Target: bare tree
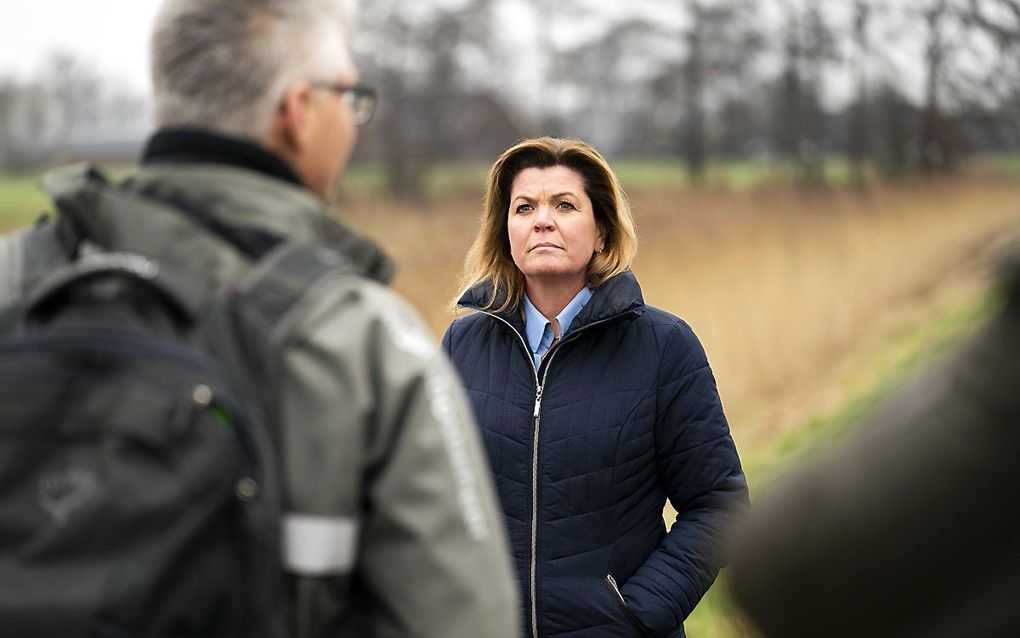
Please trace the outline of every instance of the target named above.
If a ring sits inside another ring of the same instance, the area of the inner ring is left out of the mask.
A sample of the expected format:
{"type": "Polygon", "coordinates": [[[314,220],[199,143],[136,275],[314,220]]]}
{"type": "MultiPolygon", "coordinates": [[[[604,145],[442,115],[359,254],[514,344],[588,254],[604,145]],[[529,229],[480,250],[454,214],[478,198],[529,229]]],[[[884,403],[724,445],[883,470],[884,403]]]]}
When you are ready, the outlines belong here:
{"type": "MultiPolygon", "coordinates": [[[[667,37],[655,24],[639,15],[610,23],[599,36],[561,53],[557,64],[562,80],[557,84],[560,90],[574,97],[573,108],[563,111],[563,132],[583,137],[610,155],[621,150],[634,150],[635,146],[627,139],[631,134],[629,122],[634,117],[649,119],[655,100],[645,98],[654,74],[669,62],[662,50],[667,37]]],[[[645,154],[649,149],[638,148],[638,153],[645,154]]]]}
{"type": "Polygon", "coordinates": [[[55,156],[66,149],[69,129],[67,119],[53,93],[39,81],[19,82],[10,78],[0,79],[0,169],[12,171],[24,171],[33,170],[54,160],[55,156]]]}
{"type": "Polygon", "coordinates": [[[711,0],[630,0],[625,6],[593,0],[427,0],[417,3],[375,0],[364,4],[361,37],[363,76],[380,85],[382,96],[377,123],[364,130],[358,156],[382,162],[390,190],[405,197],[421,194],[424,171],[435,161],[485,153],[511,142],[516,135],[541,133],[582,135],[609,153],[682,156],[693,181],[701,180],[712,154],[778,153],[797,165],[804,180],[823,180],[822,159],[826,154],[846,150],[858,182],[870,164],[896,172],[909,165],[935,170],[952,166],[965,147],[960,127],[1002,130],[1004,107],[1020,116],[1020,0],[711,0]],[[913,93],[900,76],[921,65],[926,76],[921,90],[913,93]],[[509,7],[526,19],[519,24],[494,23],[493,16],[509,7]],[[922,47],[910,65],[901,63],[911,43],[922,47]],[[887,31],[895,29],[905,37],[890,38],[887,31]],[[849,99],[835,101],[848,87],[849,99]]]}
{"type": "Polygon", "coordinates": [[[928,172],[950,167],[954,161],[954,155],[951,149],[946,145],[943,130],[947,124],[942,112],[941,98],[946,75],[946,61],[949,44],[945,35],[946,22],[949,16],[949,0],[933,0],[921,10],[927,30],[927,41],[925,51],[925,99],[921,127],[921,168],[928,172]]]}
{"type": "Polygon", "coordinates": [[[756,27],[754,4],[745,0],[725,0],[712,3],[702,0],[684,0],[690,26],[682,35],[686,48],[686,57],[681,66],[681,95],[685,116],[679,132],[679,142],[692,180],[697,183],[703,179],[709,152],[709,101],[716,96],[718,102],[724,101],[720,87],[730,80],[742,84],[744,73],[763,43],[756,27]]]}
{"type": "Polygon", "coordinates": [[[989,43],[992,55],[985,56],[987,66],[983,80],[977,91],[988,98],[983,110],[1000,110],[999,119],[1002,125],[1014,129],[1020,119],[1020,0],[969,0],[964,16],[965,21],[985,37],[989,43]]]}
{"type": "Polygon", "coordinates": [[[94,125],[100,116],[101,106],[101,90],[102,80],[96,71],[84,61],[67,52],[58,51],[52,54],[42,68],[41,75],[51,88],[52,106],[56,111],[60,122],[58,146],[61,152],[66,152],[74,132],[90,125],[94,125]]]}
{"type": "Polygon", "coordinates": [[[439,159],[452,157],[463,142],[460,125],[463,106],[474,103],[471,94],[475,89],[463,62],[470,53],[474,61],[486,65],[490,4],[480,0],[460,0],[456,2],[423,2],[412,5],[396,0],[375,0],[365,4],[361,13],[359,51],[364,52],[361,61],[363,73],[380,87],[381,99],[377,120],[365,133],[364,153],[376,150],[385,167],[389,192],[401,197],[412,198],[422,195],[426,169],[439,159]]]}
{"type": "Polygon", "coordinates": [[[853,53],[851,58],[853,80],[855,84],[855,98],[849,109],[847,145],[851,166],[852,178],[856,184],[861,185],[865,180],[865,165],[872,155],[872,141],[871,100],[868,71],[871,49],[869,27],[875,11],[875,4],[870,0],[854,0],[852,30],[853,53]]]}
{"type": "Polygon", "coordinates": [[[1016,29],[1016,3],[1009,0],[990,0],[984,3],[973,0],[918,0],[913,6],[914,13],[922,20],[926,38],[924,52],[925,87],[920,129],[920,168],[928,173],[951,170],[956,166],[962,153],[967,150],[967,143],[958,119],[969,110],[985,110],[992,103],[1003,99],[995,95],[1005,86],[1012,88],[1020,77],[1015,74],[1004,85],[1002,80],[1012,75],[1006,70],[1011,65],[1016,69],[1014,58],[1018,41],[1010,32],[1016,29]],[[992,61],[997,52],[1005,56],[1005,66],[992,61]],[[988,11],[994,11],[997,21],[988,20],[988,11]]]}
{"type": "Polygon", "coordinates": [[[19,93],[17,84],[14,80],[3,77],[0,81],[0,170],[6,171],[14,169],[14,124],[15,116],[18,106],[19,93]]]}
{"type": "Polygon", "coordinates": [[[826,20],[822,2],[801,3],[791,0],[784,3],[783,9],[785,25],[782,29],[780,38],[782,45],[782,70],[777,83],[772,118],[773,136],[782,155],[799,165],[802,179],[807,182],[820,182],[824,180],[823,156],[828,118],[821,101],[823,85],[829,67],[840,59],[835,30],[826,20]]]}

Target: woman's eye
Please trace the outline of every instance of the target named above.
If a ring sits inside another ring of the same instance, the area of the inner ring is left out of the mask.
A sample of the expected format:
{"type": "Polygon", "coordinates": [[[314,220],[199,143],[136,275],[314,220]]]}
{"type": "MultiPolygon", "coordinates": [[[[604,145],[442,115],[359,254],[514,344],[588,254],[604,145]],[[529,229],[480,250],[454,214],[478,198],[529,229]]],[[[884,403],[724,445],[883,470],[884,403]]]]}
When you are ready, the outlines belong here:
{"type": "Polygon", "coordinates": [[[563,200],[557,205],[561,208],[570,210],[571,209],[575,209],[575,207],[571,202],[563,200]]]}
{"type": "Polygon", "coordinates": [[[531,205],[527,204],[522,204],[517,206],[515,210],[516,213],[526,213],[531,211],[532,209],[531,205]]]}

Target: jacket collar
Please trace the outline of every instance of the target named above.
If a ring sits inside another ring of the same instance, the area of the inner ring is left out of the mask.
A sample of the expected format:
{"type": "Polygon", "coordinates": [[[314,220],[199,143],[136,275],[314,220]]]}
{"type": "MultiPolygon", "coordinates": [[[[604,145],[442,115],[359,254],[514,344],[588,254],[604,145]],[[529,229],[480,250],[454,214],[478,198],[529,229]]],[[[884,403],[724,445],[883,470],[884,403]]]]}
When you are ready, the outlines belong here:
{"type": "Polygon", "coordinates": [[[394,264],[373,242],[359,235],[336,218],[304,187],[290,165],[273,153],[250,140],[207,130],[183,128],[165,128],[156,132],[148,141],[142,157],[142,169],[133,181],[157,186],[157,198],[186,210],[203,212],[217,222],[239,231],[242,239],[252,238],[256,244],[275,243],[284,238],[300,241],[318,241],[344,254],[359,274],[387,283],[391,280],[395,269],[394,264]],[[213,181],[197,179],[195,168],[200,172],[211,171],[217,178],[213,181]],[[159,188],[159,182],[172,183],[179,182],[179,188],[159,188]],[[243,185],[245,176],[253,184],[243,185]],[[225,187],[219,189],[217,181],[225,187]]]}
{"type": "Polygon", "coordinates": [[[278,156],[253,141],[216,132],[196,129],[171,127],[160,129],[149,138],[144,149],[141,160],[141,164],[220,164],[250,169],[301,186],[301,181],[290,165],[278,156]]]}
{"type": "MultiPolygon", "coordinates": [[[[636,278],[630,269],[610,279],[597,288],[591,300],[585,306],[574,320],[577,329],[590,325],[624,317],[624,316],[640,314],[644,311],[644,302],[641,290],[636,278]]],[[[572,333],[576,329],[570,329],[567,334],[572,333]]]]}
{"type": "MultiPolygon", "coordinates": [[[[638,314],[644,312],[644,302],[640,287],[632,271],[628,270],[602,283],[596,290],[592,297],[576,317],[563,337],[594,324],[638,314]]],[[[481,310],[493,296],[491,281],[486,280],[468,289],[458,301],[458,306],[470,309],[481,310]]],[[[524,335],[524,323],[520,312],[512,311],[498,314],[498,316],[524,335]]],[[[502,305],[502,296],[495,305],[502,305]]]]}

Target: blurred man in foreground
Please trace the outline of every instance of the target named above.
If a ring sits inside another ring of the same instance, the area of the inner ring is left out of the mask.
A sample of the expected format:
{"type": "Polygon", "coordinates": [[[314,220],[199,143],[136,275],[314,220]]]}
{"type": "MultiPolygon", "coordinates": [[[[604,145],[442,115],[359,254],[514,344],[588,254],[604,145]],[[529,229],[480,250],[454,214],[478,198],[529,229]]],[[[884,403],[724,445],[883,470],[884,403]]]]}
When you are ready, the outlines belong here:
{"type": "Polygon", "coordinates": [[[780,638],[866,636],[874,638],[1000,637],[1020,635],[1020,509],[1015,505],[1020,485],[1020,252],[1015,249],[1001,276],[1003,304],[994,317],[951,358],[898,395],[858,429],[852,439],[787,480],[760,503],[739,540],[731,572],[734,598],[765,636],[780,638]]]}
{"type": "Polygon", "coordinates": [[[256,389],[276,406],[270,433],[281,469],[283,557],[291,608],[292,635],[516,637],[517,607],[502,525],[471,415],[446,360],[439,354],[415,313],[384,286],[393,268],[377,248],[332,218],[327,206],[357,137],[357,126],[367,123],[374,109],[375,91],[360,83],[347,46],[348,17],[340,1],[325,0],[167,0],[158,17],[152,40],[152,66],[158,130],[148,141],[139,172],[122,184],[109,184],[93,170],[66,170],[45,180],[60,211],[59,220],[5,239],[0,256],[2,305],[17,302],[48,270],[84,255],[113,252],[137,254],[160,265],[185,269],[206,287],[244,286],[260,256],[286,243],[318,242],[351,272],[320,281],[285,319],[287,337],[274,354],[277,385],[256,389]]]}

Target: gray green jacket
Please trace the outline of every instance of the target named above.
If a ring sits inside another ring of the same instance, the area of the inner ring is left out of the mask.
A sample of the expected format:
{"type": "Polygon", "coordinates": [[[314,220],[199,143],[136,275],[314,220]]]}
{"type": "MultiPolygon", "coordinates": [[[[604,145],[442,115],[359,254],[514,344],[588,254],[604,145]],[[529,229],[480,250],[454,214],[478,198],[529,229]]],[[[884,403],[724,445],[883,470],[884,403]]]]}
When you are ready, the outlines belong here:
{"type": "MultiPolygon", "coordinates": [[[[267,231],[293,240],[321,242],[345,254],[361,272],[332,278],[308,293],[293,326],[280,335],[267,335],[282,352],[281,385],[275,389],[280,419],[275,425],[284,481],[284,561],[294,589],[296,636],[345,636],[514,637],[519,635],[516,598],[504,532],[473,419],[444,356],[440,354],[416,313],[377,280],[388,278],[389,264],[375,247],[338,223],[315,197],[301,187],[244,168],[210,164],[147,165],[120,185],[98,188],[88,169],[74,168],[51,174],[43,183],[64,217],[89,240],[87,247],[137,252],[170,264],[184,264],[207,277],[210,286],[249,277],[252,263],[236,248],[179,211],[199,210],[212,220],[258,233],[267,231]]],[[[67,259],[51,226],[19,233],[0,241],[0,301],[5,305],[23,292],[25,275],[67,259]]]]}

